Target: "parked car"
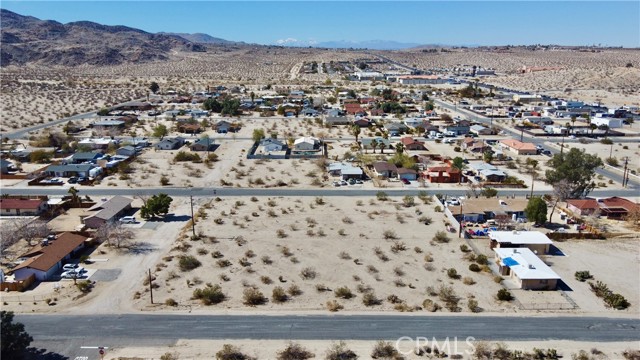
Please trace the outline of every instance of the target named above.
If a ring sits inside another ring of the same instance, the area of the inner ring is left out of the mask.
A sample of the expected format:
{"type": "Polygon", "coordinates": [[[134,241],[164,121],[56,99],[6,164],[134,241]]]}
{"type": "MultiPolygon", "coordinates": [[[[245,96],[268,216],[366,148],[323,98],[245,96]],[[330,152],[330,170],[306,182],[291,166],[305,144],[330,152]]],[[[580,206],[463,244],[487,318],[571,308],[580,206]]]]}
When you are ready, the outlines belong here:
{"type": "Polygon", "coordinates": [[[79,265],[77,264],[66,264],[63,266],[63,270],[66,271],[73,270],[79,267],[79,265]]]}
{"type": "Polygon", "coordinates": [[[82,176],[81,176],[77,178],[77,183],[83,183],[88,181],[88,179],[86,177],[82,176]]]}
{"type": "Polygon", "coordinates": [[[133,216],[125,216],[121,218],[118,220],[122,223],[136,223],[136,218],[133,216]]]}
{"type": "Polygon", "coordinates": [[[340,182],[336,181],[334,181],[333,184],[334,187],[338,187],[340,186],[340,182]]]}
{"type": "Polygon", "coordinates": [[[348,185],[347,181],[343,180],[339,183],[343,186],[347,186],[348,185]]]}
{"type": "Polygon", "coordinates": [[[401,180],[403,184],[410,185],[411,183],[408,179],[402,178],[401,180]]]}
{"type": "Polygon", "coordinates": [[[69,184],[74,184],[78,182],[78,178],[74,176],[75,177],[70,177],[68,181],[69,184]]]}

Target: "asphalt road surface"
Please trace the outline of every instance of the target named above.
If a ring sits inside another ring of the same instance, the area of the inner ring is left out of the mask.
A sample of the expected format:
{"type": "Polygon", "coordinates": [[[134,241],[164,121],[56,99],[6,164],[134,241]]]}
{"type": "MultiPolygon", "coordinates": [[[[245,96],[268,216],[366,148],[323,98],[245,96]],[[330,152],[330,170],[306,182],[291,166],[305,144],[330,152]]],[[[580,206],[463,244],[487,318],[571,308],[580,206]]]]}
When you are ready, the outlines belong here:
{"type": "MultiPolygon", "coordinates": [[[[384,189],[361,189],[356,185],[336,188],[320,189],[280,189],[244,188],[172,187],[132,188],[95,188],[88,186],[78,186],[80,196],[113,196],[117,195],[126,196],[143,196],[163,193],[175,197],[188,196],[201,197],[224,196],[279,196],[296,197],[325,196],[329,197],[338,196],[369,196],[374,197],[378,192],[383,191],[389,196],[403,196],[408,195],[417,196],[422,190],[430,195],[439,194],[454,196],[465,196],[469,190],[465,187],[458,189],[451,189],[408,187],[394,190],[384,189]]],[[[18,188],[6,187],[0,188],[0,195],[34,195],[63,196],[68,195],[68,189],[58,186],[49,187],[24,187],[18,188]]],[[[616,196],[634,196],[638,194],[632,189],[627,190],[596,190],[590,193],[591,196],[603,197],[616,196]]],[[[498,189],[499,195],[503,197],[509,195],[523,196],[531,194],[529,189],[498,189]]],[[[548,195],[549,191],[534,191],[534,195],[548,195]]]]}
{"type": "Polygon", "coordinates": [[[503,341],[548,340],[569,340],[594,342],[633,341],[640,340],[640,319],[628,319],[572,316],[563,317],[467,316],[336,315],[286,316],[245,315],[241,316],[136,314],[87,316],[38,314],[40,315],[16,315],[15,320],[24,323],[26,330],[34,339],[33,346],[44,348],[48,351],[71,357],[88,354],[81,346],[105,346],[111,348],[120,348],[130,346],[151,346],[170,345],[181,339],[221,339],[236,340],[243,339],[266,340],[396,340],[402,336],[446,339],[473,337],[477,340],[503,341]]]}

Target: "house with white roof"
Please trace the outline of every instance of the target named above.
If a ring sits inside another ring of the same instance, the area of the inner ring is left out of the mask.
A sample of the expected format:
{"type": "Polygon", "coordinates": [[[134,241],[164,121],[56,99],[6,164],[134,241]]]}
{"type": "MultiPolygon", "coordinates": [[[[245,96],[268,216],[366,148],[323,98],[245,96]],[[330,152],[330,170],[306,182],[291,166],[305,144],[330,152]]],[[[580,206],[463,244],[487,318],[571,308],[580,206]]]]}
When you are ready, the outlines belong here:
{"type": "Polygon", "coordinates": [[[537,254],[545,254],[549,253],[550,246],[554,243],[546,235],[538,231],[490,231],[488,235],[491,241],[491,248],[527,248],[537,254]]]}
{"type": "Polygon", "coordinates": [[[296,139],[294,142],[294,147],[295,151],[319,151],[320,149],[320,140],[316,138],[312,137],[303,137],[296,139]]]}
{"type": "Polygon", "coordinates": [[[499,268],[499,273],[504,276],[509,276],[510,280],[514,281],[519,285],[521,289],[530,290],[554,290],[561,278],[535,254],[529,248],[494,248],[495,256],[495,261],[499,268]]]}
{"type": "Polygon", "coordinates": [[[351,178],[358,179],[362,179],[364,172],[360,167],[354,166],[348,163],[342,162],[336,162],[328,164],[328,171],[330,175],[336,176],[340,176],[342,180],[347,180],[351,178]]]}

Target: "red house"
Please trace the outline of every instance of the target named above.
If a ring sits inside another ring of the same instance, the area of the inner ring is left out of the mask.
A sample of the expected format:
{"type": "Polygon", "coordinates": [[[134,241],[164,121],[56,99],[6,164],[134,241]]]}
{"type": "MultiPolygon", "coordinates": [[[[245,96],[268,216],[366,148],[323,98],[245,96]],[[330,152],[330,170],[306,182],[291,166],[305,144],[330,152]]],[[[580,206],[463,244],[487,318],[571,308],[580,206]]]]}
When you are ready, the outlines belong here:
{"type": "Polygon", "coordinates": [[[400,140],[406,150],[427,150],[425,146],[424,147],[424,142],[418,141],[411,137],[404,137],[400,140]]]}
{"type": "Polygon", "coordinates": [[[423,172],[423,177],[427,179],[430,183],[457,183],[461,182],[461,172],[457,169],[447,166],[436,166],[427,168],[426,172],[423,172]]]}

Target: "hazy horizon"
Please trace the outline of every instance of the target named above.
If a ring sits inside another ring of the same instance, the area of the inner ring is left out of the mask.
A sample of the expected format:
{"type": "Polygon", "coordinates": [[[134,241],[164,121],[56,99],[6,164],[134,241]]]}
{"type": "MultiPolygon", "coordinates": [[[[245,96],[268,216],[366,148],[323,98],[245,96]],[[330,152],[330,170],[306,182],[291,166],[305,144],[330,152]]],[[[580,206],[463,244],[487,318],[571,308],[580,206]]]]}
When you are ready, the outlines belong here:
{"type": "Polygon", "coordinates": [[[122,25],[140,29],[148,32],[201,33],[226,40],[267,45],[321,46],[328,42],[360,43],[374,41],[406,43],[413,45],[485,46],[549,44],[571,46],[590,46],[594,45],[631,48],[640,47],[640,2],[570,1],[563,2],[525,1],[508,2],[504,1],[402,2],[363,1],[347,2],[307,1],[301,2],[241,1],[237,2],[197,1],[193,2],[149,1],[128,2],[110,1],[93,2],[83,1],[3,1],[0,7],[27,16],[66,23],[76,21],[90,21],[107,25],[122,25]]]}

